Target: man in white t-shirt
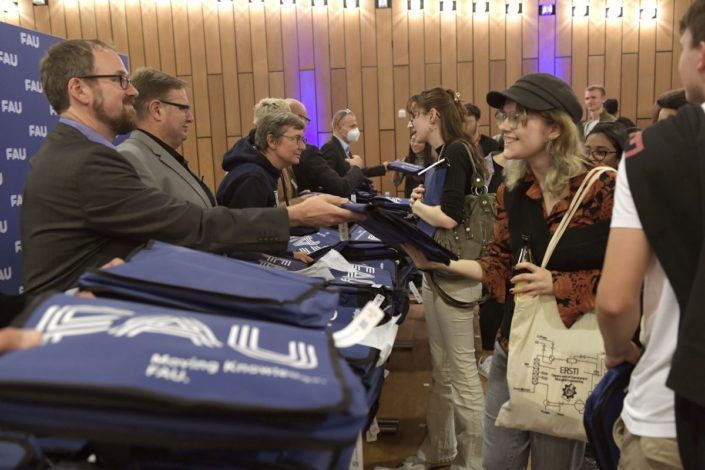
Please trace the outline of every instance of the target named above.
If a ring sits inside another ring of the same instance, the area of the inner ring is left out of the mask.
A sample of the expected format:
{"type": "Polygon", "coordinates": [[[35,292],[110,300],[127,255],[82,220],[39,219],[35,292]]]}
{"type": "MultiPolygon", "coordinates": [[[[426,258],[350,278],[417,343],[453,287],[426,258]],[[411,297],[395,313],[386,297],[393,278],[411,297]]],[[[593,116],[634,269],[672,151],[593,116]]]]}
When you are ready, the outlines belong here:
{"type": "MultiPolygon", "coordinates": [[[[629,148],[620,163],[610,235],[596,301],[597,316],[605,345],[607,368],[626,362],[635,364],[621,416],[614,428],[615,440],[621,451],[619,469],[705,469],[705,398],[702,391],[704,382],[699,369],[705,356],[702,308],[705,257],[703,253],[703,190],[705,150],[701,144],[705,129],[704,104],[702,108],[686,106],[675,116],[632,136],[629,148]],[[642,283],[643,287],[643,316],[641,320],[641,341],[644,347],[643,355],[632,339],[640,320],[642,283]]],[[[705,0],[694,0],[680,21],[681,47],[679,71],[689,102],[705,103],[705,0]]]]}
{"type": "Polygon", "coordinates": [[[607,350],[607,367],[612,367],[626,361],[637,364],[632,374],[620,421],[615,425],[615,439],[621,450],[620,469],[682,469],[678,452],[674,408],[674,392],[665,386],[672,358],[677,343],[678,333],[679,307],[673,290],[659,261],[653,253],[643,230],[629,186],[624,159],[621,159],[617,181],[609,244],[597,298],[598,317],[607,350]],[[640,340],[645,349],[643,355],[632,339],[640,320],[640,296],[643,280],[643,314],[640,340]]]}

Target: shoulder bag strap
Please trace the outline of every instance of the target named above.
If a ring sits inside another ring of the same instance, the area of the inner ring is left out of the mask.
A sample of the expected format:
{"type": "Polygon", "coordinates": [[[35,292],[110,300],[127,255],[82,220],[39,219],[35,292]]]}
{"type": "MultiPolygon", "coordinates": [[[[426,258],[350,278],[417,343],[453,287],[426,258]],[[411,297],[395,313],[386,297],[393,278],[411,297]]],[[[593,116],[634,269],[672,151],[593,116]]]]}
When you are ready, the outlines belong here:
{"type": "Polygon", "coordinates": [[[605,172],[610,171],[617,172],[613,168],[602,166],[594,168],[587,173],[571,202],[559,225],[550,240],[542,261],[541,267],[545,269],[554,251],[562,236],[583,200],[592,186],[600,177],[605,172]]]}
{"type": "MultiPolygon", "coordinates": [[[[434,271],[429,271],[429,283],[431,287],[442,299],[448,305],[458,308],[472,308],[476,305],[485,301],[490,297],[487,295],[470,302],[460,301],[454,298],[444,290],[438,282],[433,272],[434,271]]],[[[470,147],[466,141],[461,141],[466,150],[472,168],[471,183],[475,195],[487,193],[487,189],[482,178],[479,174],[476,167],[472,151],[470,147]]]]}

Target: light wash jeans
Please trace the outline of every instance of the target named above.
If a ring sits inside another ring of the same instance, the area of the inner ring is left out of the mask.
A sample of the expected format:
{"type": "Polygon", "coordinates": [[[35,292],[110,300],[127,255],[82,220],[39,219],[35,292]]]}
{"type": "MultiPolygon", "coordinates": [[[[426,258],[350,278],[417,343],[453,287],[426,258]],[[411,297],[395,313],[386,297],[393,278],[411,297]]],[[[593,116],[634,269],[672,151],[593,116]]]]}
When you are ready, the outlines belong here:
{"type": "Polygon", "coordinates": [[[529,454],[531,454],[531,470],[577,470],[583,465],[585,450],[585,443],[579,441],[555,437],[539,433],[495,426],[496,418],[502,405],[510,399],[507,381],[507,355],[496,341],[489,377],[485,413],[485,429],[483,449],[483,465],[485,470],[525,470],[528,464],[529,454]]]}
{"type": "MultiPolygon", "coordinates": [[[[425,278],[422,290],[432,363],[432,375],[433,381],[427,411],[427,436],[419,452],[429,466],[452,463],[451,469],[482,469],[482,446],[484,395],[478,374],[475,356],[472,308],[463,309],[450,306],[435,294],[425,278]]],[[[481,297],[481,284],[459,279],[442,281],[443,290],[458,300],[470,301],[481,297]]]]}

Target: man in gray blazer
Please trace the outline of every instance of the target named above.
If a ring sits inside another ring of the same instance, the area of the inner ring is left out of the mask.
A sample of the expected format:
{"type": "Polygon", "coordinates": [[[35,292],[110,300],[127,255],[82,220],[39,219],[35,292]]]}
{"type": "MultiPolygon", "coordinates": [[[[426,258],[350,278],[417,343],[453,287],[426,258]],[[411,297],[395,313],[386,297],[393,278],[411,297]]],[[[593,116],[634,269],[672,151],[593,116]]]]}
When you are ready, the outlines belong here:
{"type": "Polygon", "coordinates": [[[116,257],[124,257],[140,245],[151,239],[214,252],[285,249],[288,240],[290,226],[332,225],[356,219],[354,214],[338,207],[345,199],[331,196],[310,198],[298,205],[287,208],[248,209],[238,210],[219,207],[204,209],[143,183],[134,167],[112,145],[115,136],[133,130],[135,117],[134,101],[138,93],[130,81],[123,62],[112,47],[98,40],[69,40],[53,45],[42,59],[40,68],[43,91],[61,119],[32,158],[25,186],[21,214],[21,238],[23,249],[23,280],[25,291],[32,294],[53,289],[69,289],[86,269],[99,267],[116,257]]]}
{"type": "Polygon", "coordinates": [[[204,208],[214,207],[215,200],[209,188],[195,175],[189,170],[188,163],[177,150],[186,139],[189,125],[194,119],[186,91],[187,84],[178,78],[152,68],[143,68],[136,71],[130,79],[139,93],[134,102],[137,118],[137,130],[133,131],[128,139],[118,146],[118,150],[135,168],[141,180],[148,186],[156,187],[173,196],[190,202],[204,208]]]}

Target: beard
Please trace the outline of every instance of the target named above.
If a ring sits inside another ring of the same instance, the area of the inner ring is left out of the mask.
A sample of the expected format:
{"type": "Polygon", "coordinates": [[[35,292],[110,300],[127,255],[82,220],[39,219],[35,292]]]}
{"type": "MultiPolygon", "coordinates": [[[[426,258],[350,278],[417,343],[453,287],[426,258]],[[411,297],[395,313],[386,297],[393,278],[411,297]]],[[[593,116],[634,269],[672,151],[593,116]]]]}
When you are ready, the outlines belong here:
{"type": "Polygon", "coordinates": [[[117,135],[127,134],[136,128],[136,112],[134,107],[128,109],[127,105],[134,105],[134,98],[126,96],[123,100],[123,106],[119,115],[117,116],[109,116],[104,109],[102,95],[92,105],[98,119],[109,127],[109,129],[117,135]]]}

